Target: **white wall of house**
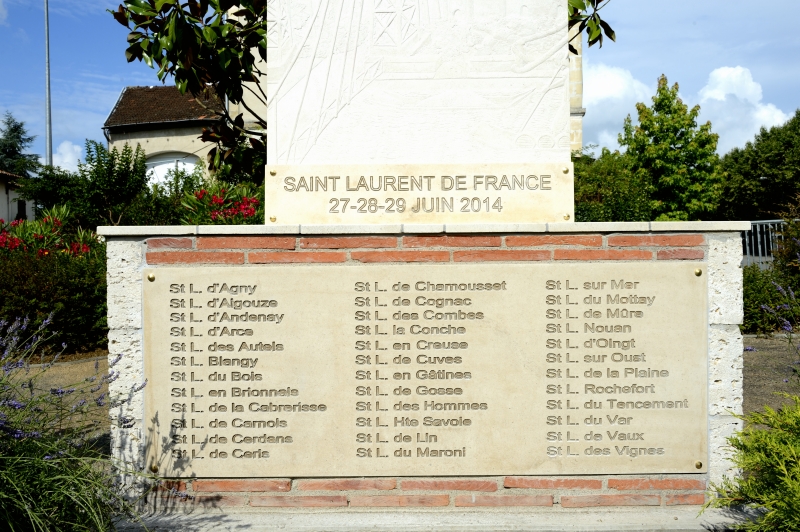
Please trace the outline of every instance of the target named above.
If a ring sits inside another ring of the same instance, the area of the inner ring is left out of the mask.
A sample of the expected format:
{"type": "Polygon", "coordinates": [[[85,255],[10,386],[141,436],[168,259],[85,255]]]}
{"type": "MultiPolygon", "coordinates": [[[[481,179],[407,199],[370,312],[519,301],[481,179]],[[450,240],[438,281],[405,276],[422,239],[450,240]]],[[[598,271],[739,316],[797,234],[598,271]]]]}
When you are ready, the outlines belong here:
{"type": "Polygon", "coordinates": [[[33,202],[21,200],[17,192],[13,190],[7,180],[0,178],[0,219],[3,219],[7,223],[16,219],[20,214],[24,215],[23,218],[29,220],[34,220],[33,202]]]}

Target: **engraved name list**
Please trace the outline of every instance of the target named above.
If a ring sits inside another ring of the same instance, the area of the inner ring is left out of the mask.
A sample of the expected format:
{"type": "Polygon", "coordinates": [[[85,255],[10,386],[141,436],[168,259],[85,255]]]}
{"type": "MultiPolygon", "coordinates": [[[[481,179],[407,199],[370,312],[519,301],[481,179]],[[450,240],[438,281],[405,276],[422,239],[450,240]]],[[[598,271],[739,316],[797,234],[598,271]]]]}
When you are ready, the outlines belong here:
{"type": "Polygon", "coordinates": [[[456,265],[276,266],[245,268],[159,268],[145,271],[145,343],[147,379],[148,460],[165,476],[295,476],[464,475],[684,472],[705,470],[707,448],[706,365],[706,283],[701,264],[649,264],[626,264],[624,274],[613,264],[456,265]]]}

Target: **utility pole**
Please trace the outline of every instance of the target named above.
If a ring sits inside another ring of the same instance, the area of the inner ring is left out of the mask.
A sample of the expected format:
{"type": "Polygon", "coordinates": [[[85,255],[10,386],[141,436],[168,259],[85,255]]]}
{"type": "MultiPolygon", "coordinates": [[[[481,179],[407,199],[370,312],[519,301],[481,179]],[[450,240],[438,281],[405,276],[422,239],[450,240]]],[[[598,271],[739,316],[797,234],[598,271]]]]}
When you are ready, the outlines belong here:
{"type": "Polygon", "coordinates": [[[45,34],[46,88],[46,152],[46,164],[51,166],[53,162],[52,157],[52,130],[51,107],[50,72],[50,58],[49,35],[49,4],[48,0],[44,0],[45,34]]]}

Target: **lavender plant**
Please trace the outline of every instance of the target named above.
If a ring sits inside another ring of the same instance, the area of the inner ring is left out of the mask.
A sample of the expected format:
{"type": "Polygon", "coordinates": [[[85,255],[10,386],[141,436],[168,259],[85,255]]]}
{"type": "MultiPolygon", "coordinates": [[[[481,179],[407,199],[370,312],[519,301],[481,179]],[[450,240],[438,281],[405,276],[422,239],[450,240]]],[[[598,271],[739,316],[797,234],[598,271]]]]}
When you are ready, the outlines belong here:
{"type": "MultiPolygon", "coordinates": [[[[113,367],[103,374],[95,364],[95,374],[80,382],[55,387],[46,384],[48,374],[61,353],[44,359],[41,348],[52,339],[52,333],[47,332],[52,318],[46,318],[39,327],[32,328],[28,319],[17,319],[12,322],[0,321],[0,521],[11,531],[96,531],[113,529],[116,520],[135,517],[135,502],[126,498],[126,488],[116,479],[121,478],[112,466],[103,442],[110,406],[116,406],[108,396],[106,385],[120,376],[113,367]]],[[[145,383],[133,389],[140,390],[145,383]]]]}

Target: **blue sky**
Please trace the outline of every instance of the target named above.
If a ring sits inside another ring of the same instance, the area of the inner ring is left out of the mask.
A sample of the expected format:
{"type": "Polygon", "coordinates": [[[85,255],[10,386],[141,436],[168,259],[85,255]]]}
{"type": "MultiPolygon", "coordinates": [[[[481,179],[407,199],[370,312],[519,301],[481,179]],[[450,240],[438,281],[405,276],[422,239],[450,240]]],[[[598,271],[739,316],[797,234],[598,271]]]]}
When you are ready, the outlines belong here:
{"type": "Polygon", "coordinates": [[[800,35],[793,26],[792,17],[798,5],[796,0],[768,0],[761,2],[738,0],[672,0],[668,2],[648,0],[612,0],[603,13],[617,33],[617,43],[607,42],[601,50],[596,46],[585,52],[585,106],[587,110],[584,129],[584,142],[614,147],[624,119],[629,114],[636,115],[634,106],[637,101],[651,102],[659,75],[666,74],[671,84],[678,81],[682,99],[690,105],[701,104],[701,121],[711,120],[714,131],[720,134],[720,149],[722,153],[751,139],[761,127],[784,123],[800,105],[800,35]]]}
{"type": "MultiPolygon", "coordinates": [[[[585,51],[585,142],[616,148],[616,136],[627,113],[634,114],[636,101],[650,101],[660,73],[680,84],[682,97],[688,104],[702,104],[701,120],[712,120],[722,152],[750,140],[760,127],[782,123],[800,107],[800,35],[792,26],[797,0],[768,0],[763,2],[710,0],[673,0],[669,2],[646,0],[612,0],[604,12],[618,34],[618,42],[585,51]]],[[[139,63],[128,64],[124,58],[126,31],[104,11],[119,4],[108,0],[50,0],[52,89],[55,163],[73,169],[81,156],[85,139],[103,140],[101,126],[124,86],[158,84],[154,71],[139,63]]],[[[44,91],[43,0],[0,0],[0,113],[9,110],[19,119],[25,121],[32,133],[38,136],[32,151],[44,154],[44,91]]]]}

